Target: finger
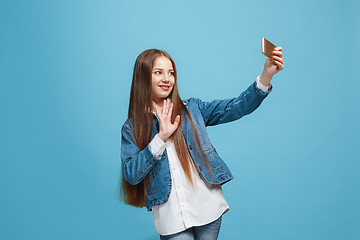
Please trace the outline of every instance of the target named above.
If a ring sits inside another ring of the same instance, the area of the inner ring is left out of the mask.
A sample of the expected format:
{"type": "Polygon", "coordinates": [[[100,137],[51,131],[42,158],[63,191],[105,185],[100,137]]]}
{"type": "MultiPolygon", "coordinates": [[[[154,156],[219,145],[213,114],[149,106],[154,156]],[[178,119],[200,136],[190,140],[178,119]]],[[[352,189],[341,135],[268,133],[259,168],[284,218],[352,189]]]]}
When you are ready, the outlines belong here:
{"type": "MultiPolygon", "coordinates": [[[[166,114],[169,115],[170,110],[171,106],[170,99],[167,99],[167,109],[166,114]]],[[[171,115],[171,114],[170,113],[170,115],[171,115]]]]}
{"type": "Polygon", "coordinates": [[[280,62],[276,60],[275,61],[275,62],[277,65],[279,69],[280,70],[284,69],[284,64],[283,64],[280,62]]]}
{"type": "Polygon", "coordinates": [[[283,64],[284,64],[284,59],[280,57],[276,56],[273,56],[274,60],[276,60],[283,64]]]}
{"type": "MultiPolygon", "coordinates": [[[[271,64],[272,63],[273,64],[275,60],[274,58],[269,58],[271,64]]],[[[273,57],[274,57],[274,56],[273,55],[273,57]]]]}
{"type": "Polygon", "coordinates": [[[170,106],[168,114],[169,117],[171,117],[173,108],[173,103],[171,103],[170,106]]]}
{"type": "Polygon", "coordinates": [[[282,47],[278,46],[280,47],[275,47],[275,49],[274,50],[278,51],[282,51],[282,47]]]}
{"type": "Polygon", "coordinates": [[[177,128],[180,121],[180,115],[177,115],[174,122],[174,126],[177,128]]]}
{"type": "Polygon", "coordinates": [[[272,51],[273,55],[278,55],[276,56],[282,57],[282,55],[283,55],[281,51],[273,51],[273,53],[272,51]]]}
{"type": "Polygon", "coordinates": [[[169,107],[170,109],[169,103],[169,99],[166,99],[166,105],[164,105],[165,107],[165,114],[168,115],[169,115],[169,107]]]}
{"type": "Polygon", "coordinates": [[[273,59],[279,60],[280,62],[280,60],[283,61],[283,57],[281,57],[277,55],[273,55],[273,59]]]}
{"type": "Polygon", "coordinates": [[[163,115],[166,114],[166,100],[164,99],[162,110],[162,113],[163,115]]]}

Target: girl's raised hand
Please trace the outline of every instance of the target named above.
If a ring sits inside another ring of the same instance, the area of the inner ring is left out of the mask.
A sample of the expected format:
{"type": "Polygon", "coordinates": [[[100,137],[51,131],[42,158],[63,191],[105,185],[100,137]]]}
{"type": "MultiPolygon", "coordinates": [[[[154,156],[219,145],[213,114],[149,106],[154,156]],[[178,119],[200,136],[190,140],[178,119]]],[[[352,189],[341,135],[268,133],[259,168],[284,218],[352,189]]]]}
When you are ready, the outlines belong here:
{"type": "Polygon", "coordinates": [[[171,118],[173,107],[173,103],[170,104],[170,107],[169,105],[170,99],[165,99],[164,102],[162,110],[158,110],[157,106],[155,105],[156,114],[157,114],[159,121],[160,124],[158,136],[159,136],[161,140],[165,141],[174,133],[178,126],[180,121],[180,115],[177,115],[173,124],[171,122],[171,118]]]}
{"type": "Polygon", "coordinates": [[[273,59],[267,58],[266,59],[264,66],[263,72],[260,77],[260,82],[262,82],[265,86],[269,85],[272,78],[275,74],[284,69],[284,60],[282,52],[282,47],[276,47],[273,52],[273,59]]]}

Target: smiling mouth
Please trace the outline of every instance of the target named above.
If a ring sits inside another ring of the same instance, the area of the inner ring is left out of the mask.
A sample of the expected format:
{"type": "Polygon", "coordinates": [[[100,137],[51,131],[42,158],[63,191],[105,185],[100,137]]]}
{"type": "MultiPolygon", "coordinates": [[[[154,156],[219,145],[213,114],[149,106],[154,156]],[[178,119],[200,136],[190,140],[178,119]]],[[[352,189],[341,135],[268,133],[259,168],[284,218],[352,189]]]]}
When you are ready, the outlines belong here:
{"type": "Polygon", "coordinates": [[[169,90],[170,86],[161,86],[159,87],[166,91],[167,90],[169,90]]]}

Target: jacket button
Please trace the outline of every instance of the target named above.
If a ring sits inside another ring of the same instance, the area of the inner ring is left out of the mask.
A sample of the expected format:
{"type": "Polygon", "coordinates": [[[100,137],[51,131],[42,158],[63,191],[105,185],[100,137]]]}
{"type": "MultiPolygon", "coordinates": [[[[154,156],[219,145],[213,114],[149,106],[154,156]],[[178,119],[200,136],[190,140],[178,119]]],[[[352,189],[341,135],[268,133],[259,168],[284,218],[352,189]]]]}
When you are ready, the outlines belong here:
{"type": "Polygon", "coordinates": [[[189,145],[190,150],[192,150],[192,145],[189,145]]]}

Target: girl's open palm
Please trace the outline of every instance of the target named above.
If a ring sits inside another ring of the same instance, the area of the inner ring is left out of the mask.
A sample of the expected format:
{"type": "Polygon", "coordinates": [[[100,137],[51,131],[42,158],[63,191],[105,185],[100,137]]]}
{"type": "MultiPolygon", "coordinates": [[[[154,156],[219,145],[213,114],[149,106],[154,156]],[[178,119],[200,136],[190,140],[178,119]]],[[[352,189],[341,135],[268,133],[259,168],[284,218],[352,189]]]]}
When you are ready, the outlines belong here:
{"type": "Polygon", "coordinates": [[[158,110],[158,109],[155,104],[156,115],[158,116],[158,117],[160,125],[159,133],[158,135],[164,142],[174,133],[178,126],[180,121],[180,115],[177,115],[173,124],[171,122],[171,117],[173,108],[173,104],[172,102],[169,107],[169,103],[170,99],[165,99],[164,102],[162,110],[158,110]]]}

